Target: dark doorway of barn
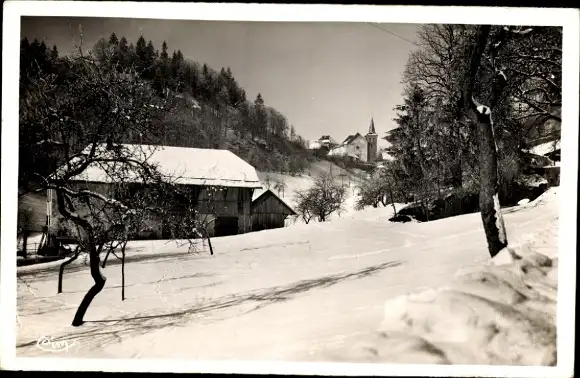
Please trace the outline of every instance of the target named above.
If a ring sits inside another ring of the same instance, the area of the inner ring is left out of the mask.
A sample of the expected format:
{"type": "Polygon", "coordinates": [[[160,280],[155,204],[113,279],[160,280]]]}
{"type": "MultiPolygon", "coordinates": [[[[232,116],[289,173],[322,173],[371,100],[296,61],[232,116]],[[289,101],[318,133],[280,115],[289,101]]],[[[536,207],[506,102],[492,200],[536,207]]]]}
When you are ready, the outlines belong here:
{"type": "Polygon", "coordinates": [[[238,217],[217,217],[215,221],[215,231],[214,236],[218,237],[223,236],[235,235],[238,234],[238,217]]]}

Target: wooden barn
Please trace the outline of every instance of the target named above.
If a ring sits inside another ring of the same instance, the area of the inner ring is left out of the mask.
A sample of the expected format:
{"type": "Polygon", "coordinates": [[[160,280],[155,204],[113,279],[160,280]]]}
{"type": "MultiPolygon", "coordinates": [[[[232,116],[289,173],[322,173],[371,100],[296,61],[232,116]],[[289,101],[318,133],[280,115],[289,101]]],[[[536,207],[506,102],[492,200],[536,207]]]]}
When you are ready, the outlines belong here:
{"type": "Polygon", "coordinates": [[[296,215],[295,211],[289,206],[273,192],[268,189],[254,192],[254,196],[251,205],[252,231],[260,231],[266,229],[271,229],[284,227],[286,218],[292,215],[296,215]]]}
{"type": "Polygon", "coordinates": [[[18,196],[18,229],[24,231],[31,233],[41,233],[47,224],[47,199],[45,196],[31,192],[28,192],[18,196]]]}
{"type": "MultiPolygon", "coordinates": [[[[197,218],[204,223],[210,236],[223,236],[250,232],[252,228],[251,211],[251,202],[254,189],[262,188],[256,170],[249,164],[230,151],[222,150],[160,146],[132,145],[122,145],[128,149],[136,151],[146,151],[147,161],[157,166],[160,172],[177,178],[176,185],[185,186],[190,195],[196,199],[197,218]]],[[[104,194],[111,194],[112,181],[103,169],[96,166],[88,169],[74,179],[76,188],[84,188],[104,194]]],[[[151,218],[145,221],[147,226],[140,238],[152,239],[169,238],[170,233],[163,220],[151,218]]],[[[177,201],[172,211],[174,215],[187,210],[181,202],[177,201]]],[[[133,185],[140,190],[146,190],[137,180],[133,185]]],[[[55,215],[58,211],[54,199],[52,210],[55,215]]],[[[183,239],[192,235],[182,235],[183,239]]]]}

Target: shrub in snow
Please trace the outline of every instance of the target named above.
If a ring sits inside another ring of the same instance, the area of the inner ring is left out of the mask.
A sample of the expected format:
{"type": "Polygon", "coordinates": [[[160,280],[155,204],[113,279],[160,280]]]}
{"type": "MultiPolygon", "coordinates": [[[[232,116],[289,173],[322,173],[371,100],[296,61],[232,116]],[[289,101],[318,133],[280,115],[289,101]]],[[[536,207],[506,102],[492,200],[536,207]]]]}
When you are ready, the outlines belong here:
{"type": "Polygon", "coordinates": [[[405,215],[396,215],[398,216],[391,217],[389,220],[389,221],[394,222],[403,222],[401,223],[411,222],[412,220],[413,219],[409,216],[405,215]]]}

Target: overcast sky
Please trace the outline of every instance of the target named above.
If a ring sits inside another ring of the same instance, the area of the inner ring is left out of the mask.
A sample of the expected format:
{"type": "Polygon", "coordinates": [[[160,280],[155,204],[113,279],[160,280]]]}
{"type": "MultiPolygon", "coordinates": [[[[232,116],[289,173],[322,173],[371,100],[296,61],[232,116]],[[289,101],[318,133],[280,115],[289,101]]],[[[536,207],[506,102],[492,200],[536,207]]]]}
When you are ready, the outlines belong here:
{"type": "Polygon", "coordinates": [[[170,51],[180,49],[186,58],[207,64],[217,70],[229,66],[238,82],[246,91],[248,99],[253,100],[259,91],[267,104],[279,110],[295,126],[298,133],[307,139],[317,139],[324,134],[329,134],[341,142],[349,134],[367,132],[371,117],[374,117],[376,131],[380,136],[393,127],[394,107],[401,103],[401,75],[410,52],[417,47],[409,41],[416,41],[417,24],[380,24],[380,29],[369,24],[357,23],[232,22],[218,21],[192,21],[92,18],[22,17],[22,37],[43,40],[50,46],[56,44],[61,54],[73,51],[73,45],[68,20],[78,41],[78,25],[82,24],[84,49],[89,49],[101,37],[108,37],[112,31],[134,43],[141,34],[159,49],[166,40],[170,51]]]}

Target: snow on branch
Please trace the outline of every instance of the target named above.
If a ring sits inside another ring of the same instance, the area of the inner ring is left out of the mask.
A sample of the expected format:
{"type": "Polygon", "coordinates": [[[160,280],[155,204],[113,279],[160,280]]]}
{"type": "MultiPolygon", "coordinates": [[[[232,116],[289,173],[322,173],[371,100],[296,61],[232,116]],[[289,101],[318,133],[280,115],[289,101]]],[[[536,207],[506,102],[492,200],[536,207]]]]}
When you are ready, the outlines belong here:
{"type": "Polygon", "coordinates": [[[96,198],[106,203],[125,210],[129,208],[119,201],[112,198],[109,198],[99,193],[85,189],[82,189],[77,192],[71,189],[64,186],[58,185],[48,185],[45,189],[54,190],[58,193],[59,192],[64,193],[71,197],[78,198],[84,195],[91,197],[96,198]]]}
{"type": "Polygon", "coordinates": [[[99,193],[92,191],[84,189],[83,189],[78,192],[79,195],[83,194],[99,199],[104,202],[111,205],[118,207],[125,210],[129,208],[128,207],[119,201],[111,198],[106,197],[103,195],[99,193]]]}
{"type": "Polygon", "coordinates": [[[44,139],[46,140],[42,140],[31,145],[37,146],[48,145],[59,145],[61,146],[65,144],[64,142],[58,141],[51,139],[44,139]]]}
{"type": "Polygon", "coordinates": [[[504,70],[499,70],[497,73],[499,77],[501,77],[506,83],[507,81],[507,77],[503,71],[504,70]]]}
{"type": "Polygon", "coordinates": [[[533,30],[534,29],[530,27],[525,29],[522,29],[522,27],[515,28],[512,26],[504,26],[503,29],[505,31],[514,34],[521,35],[525,35],[531,33],[533,30]]]}

